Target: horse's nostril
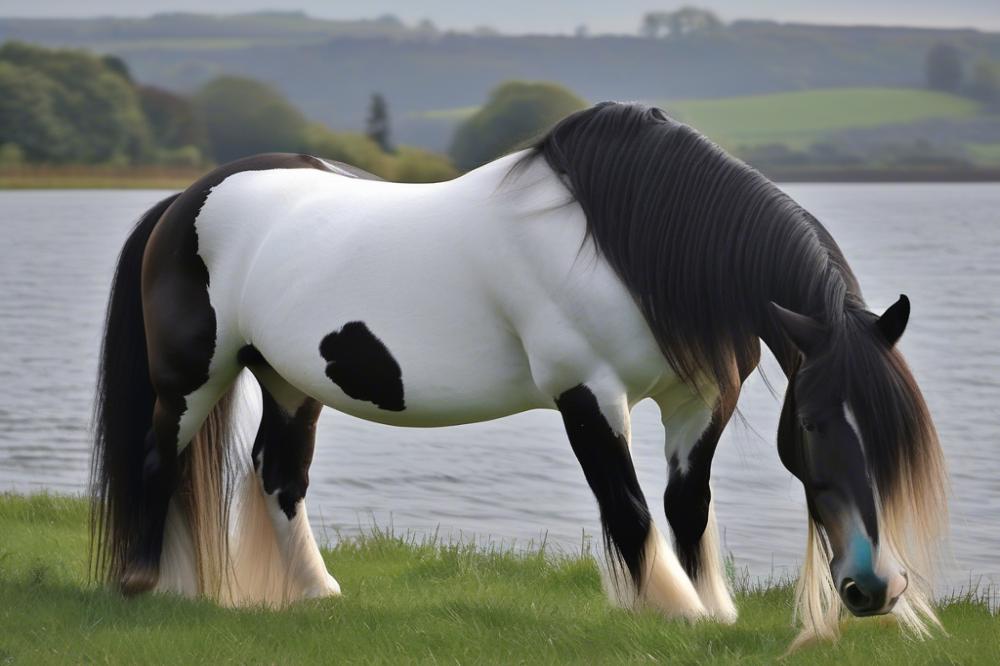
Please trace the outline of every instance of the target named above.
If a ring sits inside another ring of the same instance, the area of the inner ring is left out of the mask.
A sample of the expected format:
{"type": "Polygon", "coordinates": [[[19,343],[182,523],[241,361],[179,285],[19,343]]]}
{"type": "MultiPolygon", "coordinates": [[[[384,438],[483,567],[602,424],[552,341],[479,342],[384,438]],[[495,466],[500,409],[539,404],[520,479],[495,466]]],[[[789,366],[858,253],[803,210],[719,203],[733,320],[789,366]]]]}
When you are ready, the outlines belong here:
{"type": "Polygon", "coordinates": [[[872,599],[851,579],[847,579],[843,586],[842,596],[847,605],[853,610],[865,610],[869,605],[872,599]]]}

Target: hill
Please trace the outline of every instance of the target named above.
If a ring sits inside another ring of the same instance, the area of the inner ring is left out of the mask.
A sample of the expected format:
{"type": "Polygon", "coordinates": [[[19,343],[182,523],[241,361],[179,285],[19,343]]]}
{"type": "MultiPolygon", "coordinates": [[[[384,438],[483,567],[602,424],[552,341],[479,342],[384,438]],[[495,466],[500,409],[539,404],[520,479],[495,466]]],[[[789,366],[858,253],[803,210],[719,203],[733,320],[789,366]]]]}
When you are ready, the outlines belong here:
{"type": "Polygon", "coordinates": [[[970,99],[950,94],[910,88],[839,88],[833,89],[714,99],[663,101],[658,103],[676,118],[695,127],[727,148],[736,149],[778,143],[794,148],[803,148],[831,137],[843,131],[892,125],[901,125],[934,119],[965,120],[979,115],[981,105],[970,99]]]}
{"type": "MultiPolygon", "coordinates": [[[[992,113],[981,103],[962,96],[913,88],[838,88],[759,95],[652,102],[776,179],[836,180],[895,179],[908,180],[993,180],[1000,171],[1000,114],[992,113]]],[[[478,107],[430,110],[419,114],[420,121],[444,134],[475,113],[478,107]]]]}
{"type": "Polygon", "coordinates": [[[439,121],[427,121],[422,111],[478,105],[498,83],[512,79],[556,81],[589,100],[620,99],[675,100],[761,94],[819,88],[873,86],[903,87],[921,85],[927,49],[941,40],[956,46],[968,64],[985,57],[1000,61],[1000,35],[975,31],[787,24],[742,20],[719,29],[664,39],[602,34],[594,37],[481,35],[438,32],[432,25],[406,26],[390,17],[367,22],[324,21],[295,13],[225,17],[187,14],[154,16],[148,19],[0,20],[0,39],[19,39],[53,45],[84,46],[120,55],[142,82],[186,92],[221,74],[251,76],[276,86],[310,117],[338,129],[360,129],[370,93],[381,92],[388,101],[398,140],[438,150],[446,148],[450,136],[439,121]]]}

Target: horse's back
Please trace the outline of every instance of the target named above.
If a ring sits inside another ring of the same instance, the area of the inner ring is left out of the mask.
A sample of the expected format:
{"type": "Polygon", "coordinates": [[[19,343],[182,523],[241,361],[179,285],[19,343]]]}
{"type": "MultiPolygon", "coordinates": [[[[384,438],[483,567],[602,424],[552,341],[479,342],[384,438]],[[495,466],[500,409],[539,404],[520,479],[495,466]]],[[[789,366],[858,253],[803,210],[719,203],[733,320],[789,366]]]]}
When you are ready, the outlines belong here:
{"type": "Polygon", "coordinates": [[[299,389],[333,407],[364,418],[403,425],[440,425],[483,420],[552,404],[551,388],[604,361],[604,352],[622,355],[642,374],[652,373],[658,353],[640,316],[608,320],[605,311],[629,312],[630,300],[608,267],[595,258],[580,258],[584,224],[578,206],[568,206],[561,186],[498,188],[497,168],[446,183],[419,185],[363,180],[327,170],[278,169],[234,174],[212,190],[198,218],[199,251],[208,266],[213,306],[233,345],[252,344],[275,370],[299,389]],[[354,359],[367,359],[369,369],[380,368],[401,384],[402,401],[380,405],[351,389],[354,359]]]}
{"type": "Polygon", "coordinates": [[[476,420],[539,406],[522,349],[488,295],[490,278],[470,245],[474,236],[482,245],[483,220],[468,219],[472,212],[451,204],[447,185],[403,185],[355,179],[320,171],[273,170],[235,174],[213,190],[198,220],[199,247],[210,273],[213,304],[240,344],[254,345],[271,365],[300,389],[327,404],[365,418],[422,425],[476,420]],[[369,401],[351,398],[331,377],[320,344],[333,338],[354,346],[341,352],[350,357],[381,355],[401,371],[403,410],[387,410],[369,401]],[[364,337],[335,335],[344,331],[364,331],[364,337]]]}

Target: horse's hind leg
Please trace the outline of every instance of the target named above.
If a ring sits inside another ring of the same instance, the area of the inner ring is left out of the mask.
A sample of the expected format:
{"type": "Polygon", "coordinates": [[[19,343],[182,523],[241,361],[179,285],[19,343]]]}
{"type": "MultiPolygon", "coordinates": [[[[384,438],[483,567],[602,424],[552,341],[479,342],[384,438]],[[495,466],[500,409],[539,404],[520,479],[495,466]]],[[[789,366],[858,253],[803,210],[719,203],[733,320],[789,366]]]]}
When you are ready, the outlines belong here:
{"type": "Polygon", "coordinates": [[[681,568],[674,553],[666,544],[653,523],[634,470],[629,447],[629,417],[625,394],[612,388],[602,390],[600,385],[580,385],[563,393],[556,398],[572,446],[599,505],[615,600],[624,605],[635,607],[652,607],[668,616],[694,619],[705,615],[705,610],[688,577],[681,568]]]}
{"type": "Polygon", "coordinates": [[[253,449],[253,463],[262,489],[284,569],[287,585],[282,595],[288,600],[340,595],[339,583],[328,573],[308,520],[305,497],[309,482],[309,469],[313,456],[316,423],[322,407],[320,403],[297,390],[276,373],[255,351],[251,348],[244,355],[244,360],[260,382],[262,391],[263,415],[253,449]]]}
{"type": "MultiPolygon", "coordinates": [[[[145,438],[141,484],[137,499],[143,520],[136,528],[137,532],[134,539],[129,545],[129,553],[120,584],[123,594],[131,595],[150,590],[155,587],[159,579],[160,560],[163,549],[165,527],[170,500],[177,489],[180,478],[179,454],[191,441],[220,398],[230,386],[235,372],[235,365],[231,373],[220,373],[185,394],[184,383],[173,383],[184,374],[172,375],[172,379],[153,373],[153,381],[157,396],[154,410],[152,426],[145,438]]],[[[185,385],[195,384],[200,379],[192,378],[185,385]]]]}

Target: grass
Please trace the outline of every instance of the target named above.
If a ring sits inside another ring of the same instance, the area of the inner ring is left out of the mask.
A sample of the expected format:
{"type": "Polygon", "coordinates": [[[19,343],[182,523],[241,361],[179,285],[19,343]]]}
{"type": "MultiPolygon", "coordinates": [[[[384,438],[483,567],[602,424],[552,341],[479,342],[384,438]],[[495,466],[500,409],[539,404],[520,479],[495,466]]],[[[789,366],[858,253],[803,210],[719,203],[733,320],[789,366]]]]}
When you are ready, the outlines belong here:
{"type": "Polygon", "coordinates": [[[835,131],[908,123],[935,118],[968,118],[980,113],[982,105],[970,99],[950,94],[911,88],[838,88],[749,96],[675,101],[660,103],[668,112],[729,148],[782,143],[796,150],[820,141],[835,131]]]}
{"type": "Polygon", "coordinates": [[[476,113],[482,107],[476,106],[467,106],[417,112],[413,114],[416,117],[428,120],[438,120],[458,123],[467,119],[476,113]]]}
{"type": "MultiPolygon", "coordinates": [[[[85,582],[87,508],[81,499],[41,495],[29,496],[1,495],[0,508],[0,663],[283,663],[328,662],[589,663],[660,662],[695,664],[711,660],[723,663],[774,663],[792,639],[790,590],[786,587],[757,587],[742,580],[737,598],[742,618],[734,625],[672,623],[650,612],[632,614],[610,608],[601,592],[598,571],[591,558],[553,555],[399,538],[377,531],[362,539],[344,542],[325,552],[326,561],[346,592],[343,598],[301,603],[283,611],[222,609],[206,602],[151,595],[128,601],[85,582]]],[[[902,663],[993,663],[1000,650],[1000,622],[978,598],[954,599],[941,610],[949,635],[924,642],[906,641],[889,621],[850,621],[839,644],[808,647],[786,659],[788,663],[902,663]]]]}
{"type": "Polygon", "coordinates": [[[965,145],[965,147],[979,163],[995,164],[1000,164],[1000,142],[995,143],[970,143],[965,145]]]}
{"type": "Polygon", "coordinates": [[[15,167],[0,167],[0,190],[5,189],[184,189],[204,173],[206,169],[191,167],[168,167],[146,166],[114,167],[87,165],[41,166],[27,165],[15,167]]]}

